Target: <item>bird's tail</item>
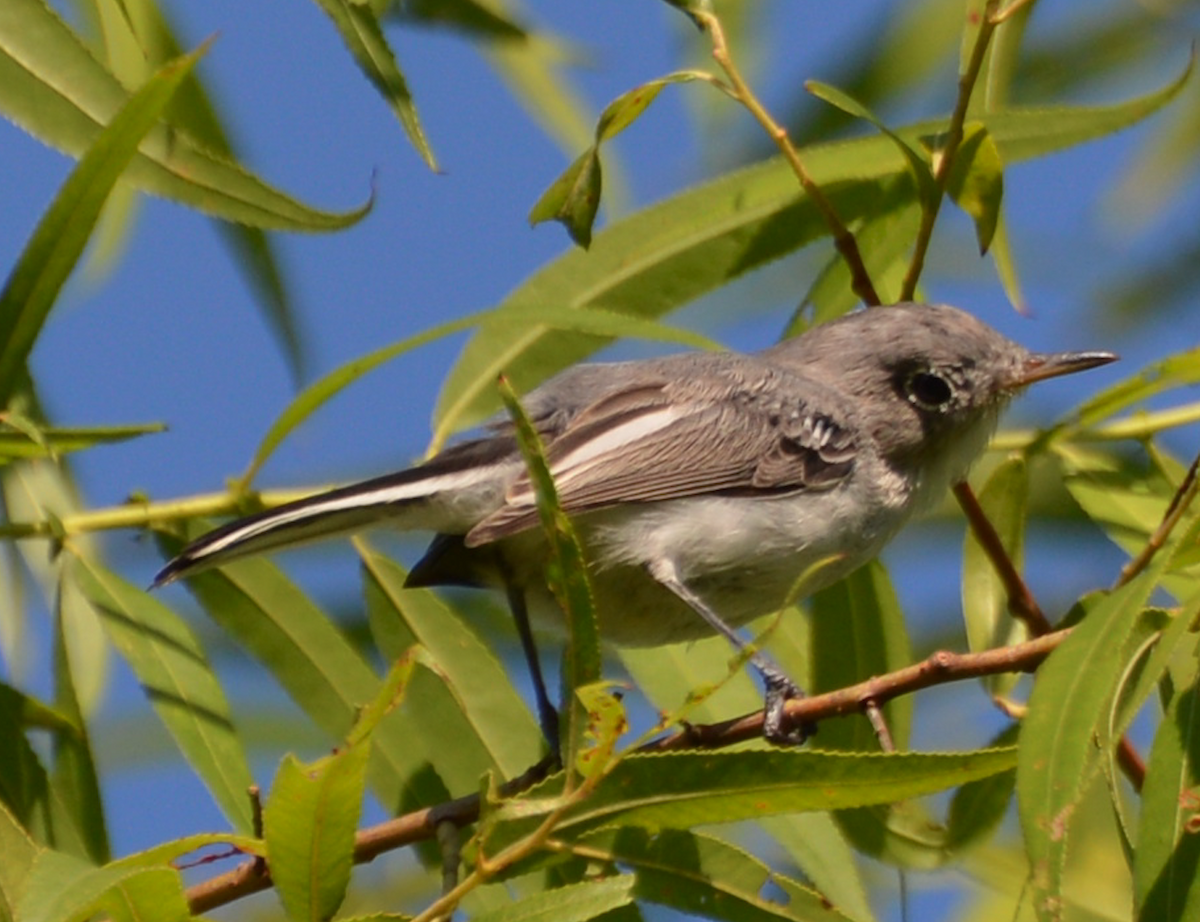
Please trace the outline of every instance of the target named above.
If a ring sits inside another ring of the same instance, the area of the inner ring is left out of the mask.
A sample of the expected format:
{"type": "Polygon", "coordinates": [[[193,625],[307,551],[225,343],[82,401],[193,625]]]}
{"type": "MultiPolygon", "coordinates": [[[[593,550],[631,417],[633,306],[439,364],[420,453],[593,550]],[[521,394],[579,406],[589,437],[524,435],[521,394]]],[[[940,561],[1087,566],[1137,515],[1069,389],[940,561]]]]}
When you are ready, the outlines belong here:
{"type": "MultiPolygon", "coordinates": [[[[450,451],[429,464],[318,494],[227,523],[192,542],[155,576],[153,589],[176,579],[247,557],[356,531],[381,523],[405,530],[464,531],[498,502],[503,489],[498,477],[504,462],[477,464],[469,451],[450,451]]],[[[484,454],[476,447],[475,455],[484,454]]]]}

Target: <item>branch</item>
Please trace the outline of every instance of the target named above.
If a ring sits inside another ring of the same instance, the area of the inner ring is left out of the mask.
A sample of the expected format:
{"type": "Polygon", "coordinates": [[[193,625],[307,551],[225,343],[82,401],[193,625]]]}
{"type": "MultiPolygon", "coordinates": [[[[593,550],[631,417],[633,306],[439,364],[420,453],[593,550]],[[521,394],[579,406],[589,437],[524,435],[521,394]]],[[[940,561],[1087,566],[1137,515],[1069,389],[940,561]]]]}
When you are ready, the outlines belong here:
{"type": "MultiPolygon", "coordinates": [[[[1032,671],[1070,632],[1063,630],[1017,645],[971,654],[936,652],[922,662],[840,690],[787,702],[786,715],[794,723],[858,713],[871,701],[879,705],[892,698],[934,686],[995,673],[1032,671]]],[[[461,826],[477,821],[480,814],[480,795],[472,794],[412,812],[360,830],[355,837],[354,863],[367,863],[384,852],[436,838],[439,825],[448,822],[461,826]]],[[[762,737],[763,714],[758,712],[716,724],[695,725],[638,747],[640,752],[660,752],[694,748],[715,749],[762,737]]],[[[273,886],[269,871],[258,859],[248,859],[232,870],[189,888],[186,894],[192,914],[197,915],[273,886]]],[[[502,795],[509,798],[526,790],[549,775],[550,763],[547,759],[501,787],[502,795]]]]}
{"type": "Polygon", "coordinates": [[[732,96],[743,104],[777,146],[797,177],[803,189],[813,202],[830,230],[836,248],[848,267],[851,275],[851,288],[867,306],[877,306],[882,303],[870,277],[853,234],[840,218],[832,204],[808,172],[798,152],[789,139],[786,129],[777,123],[755,95],[741,75],[731,57],[721,23],[714,14],[693,10],[690,14],[711,36],[713,47],[713,57],[728,77],[732,96]]]}

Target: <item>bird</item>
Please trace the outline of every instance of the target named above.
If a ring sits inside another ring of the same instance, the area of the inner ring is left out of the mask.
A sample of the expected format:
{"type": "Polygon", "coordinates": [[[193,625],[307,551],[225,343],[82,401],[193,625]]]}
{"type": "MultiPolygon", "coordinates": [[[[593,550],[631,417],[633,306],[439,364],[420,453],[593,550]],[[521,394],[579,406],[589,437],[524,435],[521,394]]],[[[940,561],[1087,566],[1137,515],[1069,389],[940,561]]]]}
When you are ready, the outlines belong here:
{"type": "MultiPolygon", "coordinates": [[[[1117,357],[1106,351],[1033,353],[969,313],[949,305],[905,303],[851,312],[756,353],[704,352],[633,361],[579,364],[561,372],[525,395],[521,404],[540,436],[563,511],[570,516],[583,544],[601,636],[615,645],[654,646],[719,634],[742,649],[738,628],[791,602],[802,573],[805,595],[830,584],[875,557],[906,522],[942,499],[985,449],[1006,404],[1031,383],[1108,364],[1117,357]]],[[[293,501],[222,525],[187,545],[155,578],[156,587],[236,560],[378,525],[434,533],[429,548],[408,573],[408,586],[486,586],[506,592],[534,681],[539,719],[552,752],[557,750],[557,713],[545,689],[529,621],[562,618],[544,577],[548,545],[539,523],[535,491],[509,418],[495,418],[476,437],[453,445],[409,468],[293,501]]],[[[801,743],[809,729],[786,725],[785,702],[803,692],[761,651],[748,657],[765,685],[764,735],[773,743],[801,743]]]]}

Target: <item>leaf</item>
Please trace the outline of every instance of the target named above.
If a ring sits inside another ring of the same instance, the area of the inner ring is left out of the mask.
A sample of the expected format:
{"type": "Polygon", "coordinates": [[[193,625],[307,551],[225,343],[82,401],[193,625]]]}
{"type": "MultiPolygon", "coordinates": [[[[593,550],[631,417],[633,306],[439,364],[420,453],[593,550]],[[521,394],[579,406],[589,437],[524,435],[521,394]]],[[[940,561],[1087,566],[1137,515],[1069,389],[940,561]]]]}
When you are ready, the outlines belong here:
{"type": "Polygon", "coordinates": [[[472,922],[547,922],[585,922],[632,902],[633,876],[618,874],[533,894],[500,909],[475,915],[472,922]]]}
{"type": "MultiPolygon", "coordinates": [[[[75,157],[83,156],[109,121],[131,98],[118,79],[94,58],[64,22],[42,0],[6,0],[0,7],[0,113],[45,143],[75,157]]],[[[211,153],[180,132],[161,127],[153,128],[123,178],[142,190],[173,199],[212,216],[257,227],[310,231],[342,229],[359,221],[369,209],[369,204],[352,212],[332,213],[315,210],[277,191],[237,165],[211,153]]]]}
{"type": "Polygon", "coordinates": [[[1135,902],[1139,919],[1172,922],[1194,919],[1200,911],[1200,837],[1197,833],[1197,818],[1200,813],[1200,703],[1197,699],[1197,688],[1194,683],[1174,696],[1158,728],[1149,756],[1142,800],[1134,864],[1135,902]]]}
{"type": "Polygon", "coordinates": [[[549,220],[557,220],[564,224],[574,242],[584,248],[590,247],[593,225],[599,208],[602,192],[602,168],[599,154],[601,143],[618,135],[641,115],[666,85],[674,83],[713,79],[708,74],[692,71],[675,73],[650,81],[623,94],[607,106],[601,114],[596,125],[594,141],[542,194],[531,210],[528,221],[534,225],[549,220]]]}
{"type": "MultiPolygon", "coordinates": [[[[611,337],[568,334],[544,324],[502,321],[506,311],[553,303],[564,313],[593,308],[644,318],[657,318],[746,273],[828,234],[828,227],[809,199],[800,193],[790,167],[778,158],[722,176],[614,223],[596,235],[587,253],[573,250],[536,272],[496,307],[495,323],[482,327],[467,344],[443,386],[434,415],[434,445],[441,445],[452,432],[479,421],[498,407],[493,381],[503,372],[521,393],[605,345],[611,337]]],[[[1190,68],[1179,79],[1160,90],[1127,102],[1101,107],[1011,108],[983,120],[1006,165],[1046,154],[1125,128],[1169,102],[1185,81],[1190,68]]],[[[905,161],[889,138],[873,136],[853,140],[808,146],[800,150],[806,167],[845,223],[851,223],[888,207],[883,193],[893,193],[887,180],[908,169],[905,161]]],[[[910,145],[944,128],[944,121],[919,123],[895,132],[910,145]]]]}
{"type": "Polygon", "coordinates": [[[157,423],[121,426],[85,427],[38,427],[28,430],[16,423],[10,413],[0,420],[0,463],[18,459],[53,457],[102,445],[114,444],[145,435],[165,431],[165,425],[157,423]]]}
{"type": "Polygon", "coordinates": [[[25,367],[26,360],[59,293],[82,253],[111,190],[135,154],[140,142],[155,125],[178,87],[206,49],[206,45],[194,53],[167,64],[138,91],[99,136],[69,176],[24,249],[0,293],[0,405],[7,404],[25,367]]]}
{"type": "Polygon", "coordinates": [[[504,15],[502,11],[472,0],[410,0],[403,4],[386,4],[387,14],[398,21],[433,26],[443,26],[455,29],[469,36],[493,40],[524,40],[530,35],[523,26],[513,18],[504,15]]]}
{"type": "Polygon", "coordinates": [[[623,826],[586,836],[579,842],[579,853],[594,860],[602,859],[632,871],[633,895],[640,901],[660,904],[687,916],[745,920],[797,920],[801,922],[818,918],[838,922],[855,918],[806,885],[776,872],[743,850],[710,835],[670,828],[654,835],[638,827],[623,826]]]}
{"type": "MultiPolygon", "coordinates": [[[[271,563],[261,559],[247,559],[189,578],[186,582],[208,614],[228,636],[244,646],[261,663],[315,725],[332,741],[344,739],[362,706],[376,697],[380,680],[327,616],[271,563]]],[[[425,806],[445,798],[446,790],[423,772],[423,754],[393,721],[386,721],[373,735],[372,786],[380,801],[390,809],[425,806]]],[[[204,522],[196,522],[191,533],[198,535],[206,530],[204,522]]],[[[170,555],[182,545],[164,538],[170,555]]]]}
{"type": "Polygon", "coordinates": [[[843,91],[827,84],[811,80],[805,82],[805,88],[808,92],[856,118],[867,121],[893,142],[907,164],[909,174],[917,191],[917,203],[924,209],[934,207],[938,194],[928,157],[923,157],[918,150],[888,127],[865,106],[843,91]]]}
{"type": "Polygon", "coordinates": [[[191,918],[178,872],[167,868],[140,868],[113,866],[99,868],[60,852],[42,850],[35,861],[24,889],[17,916],[23,922],[83,922],[99,914],[109,915],[119,921],[152,918],[157,922],[185,922],[191,918]]]}
{"type": "Polygon", "coordinates": [[[516,437],[534,492],[541,524],[549,549],[546,567],[547,582],[565,616],[568,640],[562,668],[563,706],[567,716],[566,751],[562,753],[563,764],[575,771],[581,751],[587,749],[588,714],[576,694],[581,687],[594,685],[600,680],[601,664],[599,631],[593,596],[581,544],[570,519],[562,510],[540,438],[507,381],[501,379],[499,383],[502,398],[515,426],[516,437]]]}
{"type": "Polygon", "coordinates": [[[263,824],[272,879],[289,918],[298,922],[331,920],[345,897],[352,870],[355,832],[361,810],[370,745],[369,739],[361,739],[311,764],[304,764],[289,755],[281,762],[264,809],[263,824]]]}
{"type": "Polygon", "coordinates": [[[1161,575],[1162,560],[1151,569],[1095,603],[1065,642],[1040,667],[1021,731],[1017,775],[1018,812],[1032,870],[1031,883],[1033,904],[1041,918],[1056,918],[1052,907],[1061,906],[1063,873],[1070,833],[1072,815],[1097,773],[1100,755],[1093,741],[1105,724],[1121,675],[1125,641],[1137,624],[1142,608],[1161,575]]]}
{"type": "MultiPolygon", "coordinates": [[[[1016,753],[1010,748],[959,753],[845,753],[785,750],[627,755],[588,798],[569,809],[557,828],[556,835],[587,831],[609,824],[637,825],[653,830],[739,821],[810,810],[832,810],[894,802],[946,789],[1012,768],[1016,753]],[[663,777],[672,779],[664,789],[663,777]]],[[[498,809],[500,817],[515,816],[503,837],[518,836],[541,818],[530,810],[532,806],[557,804],[561,774],[498,809]]],[[[494,837],[502,838],[503,825],[494,837]]]]}
{"type": "Polygon", "coordinates": [[[405,570],[361,541],[355,542],[362,559],[368,617],[382,654],[393,658],[416,643],[425,648],[436,665],[437,701],[431,690],[426,692],[419,677],[414,682],[413,705],[408,711],[418,738],[456,740],[456,746],[437,745],[428,747],[427,757],[452,790],[474,783],[483,771],[496,767],[505,778],[513,778],[525,770],[541,745],[541,735],[536,722],[499,661],[455,611],[426,589],[404,589],[405,570]],[[469,739],[477,744],[478,751],[467,752],[469,739]]]}
{"type": "MultiPolygon", "coordinates": [[[[1029,635],[1024,623],[1009,614],[1007,592],[992,563],[972,530],[968,529],[964,540],[962,594],[963,613],[969,649],[975,652],[1018,643],[1029,635]]],[[[1014,455],[998,465],[978,493],[980,505],[1017,570],[1021,571],[1029,489],[1029,477],[1025,459],[1014,455]]],[[[1016,683],[1017,676],[999,674],[984,681],[992,695],[1008,693],[1016,683]]]]}
{"type": "Polygon", "coordinates": [[[4,801],[0,797],[0,919],[10,922],[15,918],[16,909],[28,880],[28,874],[38,854],[39,847],[17,820],[4,801]]]}
{"type": "Polygon", "coordinates": [[[1003,164],[997,147],[984,124],[970,123],[964,126],[964,135],[947,179],[947,192],[959,207],[972,218],[981,255],[987,253],[994,238],[999,221],[1003,195],[1003,164]]]}
{"type": "MultiPolygon", "coordinates": [[[[350,361],[305,388],[274,421],[263,438],[248,469],[238,481],[246,489],[262,466],[288,435],[309,416],[342,390],[376,368],[409,351],[446,336],[483,323],[492,317],[493,310],[473,314],[444,323],[350,361]]],[[[600,310],[564,312],[556,307],[531,306],[515,314],[516,322],[541,323],[605,335],[621,335],[639,337],[657,341],[681,342],[696,347],[715,348],[713,341],[701,335],[652,321],[625,317],[600,310]]],[[[505,320],[513,319],[513,315],[506,314],[505,320]]]]}
{"type": "Polygon", "coordinates": [[[238,737],[226,696],[204,652],[188,625],[167,607],[93,561],[77,557],[74,573],[86,596],[101,614],[109,637],[133,671],[147,697],[183,755],[208,790],[234,829],[248,833],[254,828],[248,791],[254,782],[242,742],[238,737]]]}
{"type": "Polygon", "coordinates": [[[388,104],[400,122],[411,142],[431,170],[437,170],[438,166],[423,130],[406,80],[386,39],[374,9],[367,3],[350,0],[315,0],[331,20],[359,68],[388,104]]]}
{"type": "Polygon", "coordinates": [[[60,802],[70,810],[73,825],[81,834],[88,858],[100,865],[110,859],[110,845],[98,773],[87,727],[76,693],[74,676],[65,634],[62,585],[61,580],[54,610],[54,632],[53,641],[55,710],[72,722],[72,728],[55,734],[53,768],[50,778],[52,789],[60,802]]]}

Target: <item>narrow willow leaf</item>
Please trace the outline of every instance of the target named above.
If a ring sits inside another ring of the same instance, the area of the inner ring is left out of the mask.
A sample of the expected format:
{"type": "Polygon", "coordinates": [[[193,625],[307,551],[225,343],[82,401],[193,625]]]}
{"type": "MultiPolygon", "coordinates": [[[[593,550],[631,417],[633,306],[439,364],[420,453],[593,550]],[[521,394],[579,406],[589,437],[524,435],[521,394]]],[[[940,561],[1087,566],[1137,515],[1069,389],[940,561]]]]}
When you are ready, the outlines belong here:
{"type": "MultiPolygon", "coordinates": [[[[189,578],[187,583],[209,616],[232,638],[239,642],[260,662],[317,727],[333,741],[344,738],[361,707],[376,697],[380,680],[326,614],[267,560],[249,559],[189,578]]],[[[380,801],[392,809],[429,805],[445,797],[445,789],[423,771],[423,752],[389,720],[374,733],[371,784],[380,801]]],[[[180,547],[179,541],[163,540],[171,557],[180,547]]],[[[207,530],[203,522],[193,524],[194,536],[207,530]]]]}
{"type": "Polygon", "coordinates": [[[148,699],[189,764],[206,787],[234,829],[249,833],[253,825],[248,790],[254,782],[245,751],[235,728],[226,696],[203,650],[188,625],[164,605],[90,559],[76,559],[73,571],[86,596],[102,615],[108,635],[138,679],[148,699]]]}
{"type": "Polygon", "coordinates": [[[1134,867],[1135,900],[1139,919],[1161,922],[1183,922],[1197,917],[1200,907],[1200,839],[1196,829],[1200,808],[1200,704],[1194,684],[1176,693],[1159,726],[1150,752],[1143,791],[1134,867]]]}
{"type": "MultiPolygon", "coordinates": [[[[59,793],[50,783],[50,777],[26,735],[26,715],[29,709],[27,697],[6,685],[0,683],[0,749],[5,755],[0,761],[0,806],[10,811],[13,819],[40,845],[56,848],[85,860],[89,852],[89,841],[76,825],[76,811],[61,800],[59,793]]],[[[69,726],[59,728],[58,733],[70,732],[69,726]]]]}
{"type": "Polygon", "coordinates": [[[282,760],[264,807],[263,827],[272,879],[289,918],[298,922],[315,922],[332,918],[344,899],[352,871],[355,832],[361,810],[370,744],[365,738],[340,749],[334,754],[305,765],[290,755],[282,760]]]}
{"type": "Polygon", "coordinates": [[[39,851],[39,846],[14,816],[4,798],[0,796],[0,919],[10,922],[16,918],[16,908],[21,899],[32,867],[39,851]]]}
{"type": "MultiPolygon", "coordinates": [[[[739,821],[810,810],[830,810],[894,802],[950,788],[1013,768],[1017,753],[1010,748],[959,753],[845,753],[785,750],[627,755],[586,800],[569,809],[558,827],[558,835],[591,830],[609,824],[638,825],[654,830],[739,821]],[[669,786],[662,785],[664,776],[672,779],[669,786]]],[[[560,775],[526,795],[499,808],[498,816],[519,816],[509,825],[505,838],[527,832],[541,817],[526,815],[530,806],[547,799],[552,803],[563,781],[560,775]]],[[[500,827],[492,844],[498,843],[505,826],[500,827]]]]}
{"type": "MultiPolygon", "coordinates": [[[[495,310],[498,321],[506,310],[554,303],[565,313],[599,306],[616,313],[655,319],[744,274],[829,234],[823,217],[798,189],[793,171],[779,158],[733,172],[639,212],[598,232],[587,254],[574,250],[542,268],[511,293],[495,310]]],[[[451,432],[479,421],[499,406],[493,382],[503,372],[521,392],[605,345],[611,338],[568,333],[544,324],[514,323],[489,325],[471,338],[444,385],[434,414],[435,444],[441,444],[451,432]]],[[[1127,102],[1100,107],[1011,108],[983,120],[1006,165],[1048,154],[1125,128],[1157,110],[1176,95],[1191,67],[1165,88],[1127,102]]],[[[800,151],[808,170],[844,221],[850,224],[876,211],[888,180],[908,169],[906,162],[889,138],[873,136],[854,140],[807,146],[800,151]]],[[[909,145],[946,127],[940,120],[895,130],[909,145]]]]}
{"type": "MultiPolygon", "coordinates": [[[[313,413],[346,387],[380,366],[414,349],[449,335],[483,324],[493,316],[494,311],[488,310],[444,323],[350,361],[308,386],[285,408],[268,429],[240,483],[247,488],[265,462],[291,432],[313,413]]],[[[556,306],[532,305],[511,315],[506,312],[504,319],[519,323],[542,324],[609,336],[626,336],[657,341],[682,343],[698,348],[716,348],[716,344],[708,337],[651,320],[627,317],[602,310],[564,312],[556,306]]]]}
{"type": "Polygon", "coordinates": [[[1161,575],[1162,561],[1139,577],[1096,602],[1070,636],[1040,668],[1021,731],[1017,775],[1018,812],[1032,870],[1031,892],[1035,907],[1061,906],[1064,865],[1071,836],[1071,816],[1097,775],[1100,757],[1094,742],[1106,721],[1121,676],[1127,636],[1136,627],[1141,611],[1161,575]]]}
{"type": "Polygon", "coordinates": [[[204,46],[196,52],[163,66],[129,101],[100,134],[72,172],[34,232],[0,292],[0,404],[6,404],[53,304],[83,251],[111,189],[124,172],[144,137],[155,125],[181,83],[205,51],[204,46]]]}
{"type": "Polygon", "coordinates": [[[534,225],[549,220],[557,220],[564,224],[574,242],[585,249],[590,246],[594,222],[600,206],[603,184],[600,148],[602,143],[615,137],[636,120],[668,84],[712,79],[702,72],[688,71],[675,73],[646,83],[621,95],[604,109],[597,122],[593,142],[542,194],[531,210],[528,221],[534,225]]]}
{"type": "Polygon", "coordinates": [[[1200,347],[1194,347],[1171,355],[1164,359],[1153,362],[1129,378],[1101,392],[1082,405],[1078,414],[1078,426],[1090,427],[1134,405],[1171,390],[1200,383],[1200,347]]]}
{"type": "Polygon", "coordinates": [[[485,770],[498,769],[505,778],[514,777],[527,768],[542,744],[538,726],[500,662],[453,609],[428,590],[404,588],[405,569],[356,540],[362,559],[369,620],[383,655],[392,657],[415,644],[422,644],[437,667],[434,688],[426,692],[418,678],[407,714],[417,727],[417,737],[433,740],[443,738],[438,745],[426,747],[427,757],[452,790],[475,781],[485,770]],[[474,741],[478,748],[466,753],[468,740],[474,741]],[[441,700],[428,700],[436,694],[441,700]]]}
{"type": "Polygon", "coordinates": [[[768,817],[758,821],[759,827],[776,841],[799,870],[800,875],[830,904],[851,918],[863,922],[875,919],[870,909],[862,871],[850,844],[832,816],[823,812],[813,811],[777,817],[768,817]]]}
{"type": "Polygon", "coordinates": [[[165,431],[165,424],[156,423],[121,426],[87,427],[49,427],[28,431],[16,424],[9,414],[0,423],[0,463],[18,459],[53,457],[102,445],[114,444],[149,434],[165,431]]]}
{"type": "Polygon", "coordinates": [[[471,0],[409,0],[401,6],[388,3],[379,4],[394,20],[450,28],[469,36],[495,40],[526,40],[531,35],[516,18],[506,15],[504,8],[471,0]]]}
{"type": "Polygon", "coordinates": [[[575,692],[582,687],[593,685],[600,680],[601,663],[599,631],[593,596],[581,544],[571,521],[562,510],[540,438],[507,381],[501,379],[499,383],[502,398],[516,428],[516,438],[534,491],[541,524],[548,544],[547,582],[566,618],[568,640],[562,669],[563,707],[567,715],[566,752],[562,754],[564,764],[574,770],[579,752],[587,746],[586,738],[589,716],[575,692]]]}
{"type": "MultiPolygon", "coordinates": [[[[79,158],[92,146],[102,129],[129,100],[129,94],[118,79],[100,64],[68,26],[42,0],[8,0],[0,6],[0,113],[48,145],[79,158]]],[[[153,129],[123,177],[142,190],[170,198],[214,216],[259,227],[296,230],[337,230],[356,223],[370,208],[339,214],[315,210],[277,191],[242,168],[210,152],[183,134],[162,127],[153,129]]]]}
{"type": "Polygon", "coordinates": [[[947,179],[947,192],[958,206],[969,215],[974,223],[980,254],[987,254],[997,229],[1003,197],[1003,164],[997,147],[985,125],[978,123],[964,125],[964,134],[947,179]]]}
{"type": "MultiPolygon", "coordinates": [[[[947,859],[957,857],[962,851],[979,843],[991,834],[1004,818],[1012,800],[1016,781],[1014,769],[962,785],[955,793],[950,803],[945,830],[944,847],[947,859]]],[[[1019,731],[1018,725],[1014,724],[997,735],[989,744],[994,747],[1005,747],[1016,743],[1019,731]]]]}
{"type": "Polygon", "coordinates": [[[747,852],[711,835],[674,829],[655,834],[638,827],[624,826],[586,836],[579,843],[581,854],[615,863],[632,872],[633,894],[639,901],[659,904],[690,916],[746,920],[808,920],[819,918],[837,922],[870,917],[851,915],[821,894],[795,880],[775,872],[747,852]]]}
{"type": "Polygon", "coordinates": [[[932,207],[937,199],[937,187],[933,177],[929,159],[892,130],[865,106],[846,93],[832,86],[816,81],[806,81],[805,90],[856,118],[867,121],[893,142],[903,157],[908,167],[908,172],[917,190],[917,202],[923,208],[932,207]]]}
{"type": "MultiPolygon", "coordinates": [[[[964,540],[962,592],[963,613],[969,649],[975,652],[1020,642],[1028,636],[1024,623],[1009,614],[1007,592],[992,563],[973,532],[968,530],[964,540]]],[[[996,532],[1007,554],[1019,571],[1022,567],[1029,487],[1028,469],[1023,457],[1013,456],[998,465],[978,493],[980,505],[996,532]]],[[[991,694],[1005,694],[1017,682],[1017,676],[999,675],[988,678],[985,683],[991,694]]]]}
{"type": "MultiPolygon", "coordinates": [[[[882,675],[912,663],[912,652],[904,617],[886,570],[880,561],[873,561],[837,583],[814,594],[810,600],[811,613],[813,690],[818,693],[844,687],[877,675],[882,675]]],[[[879,747],[873,731],[865,719],[832,720],[822,727],[814,743],[822,748],[874,751],[879,747]]],[[[884,705],[883,712],[897,747],[905,749],[909,737],[912,715],[911,699],[897,698],[884,705]]]]}
{"type": "Polygon", "coordinates": [[[75,682],[67,643],[65,639],[62,580],[56,596],[53,643],[55,702],[55,709],[70,720],[74,726],[69,731],[57,733],[54,738],[54,759],[50,782],[57,799],[71,810],[72,823],[82,834],[88,858],[97,864],[103,864],[110,859],[110,846],[99,777],[91,744],[90,735],[75,689],[75,682]]]}
{"type": "Polygon", "coordinates": [[[408,85],[383,32],[375,11],[370,4],[348,0],[315,0],[334,24],[343,42],[359,68],[388,104],[400,122],[410,141],[429,167],[436,171],[438,167],[432,150],[426,138],[408,85]]]}
{"type": "Polygon", "coordinates": [[[633,896],[634,878],[629,875],[614,875],[541,892],[522,898],[503,908],[473,916],[473,922],[543,922],[551,919],[555,922],[581,922],[598,917],[631,903],[633,896]]]}

